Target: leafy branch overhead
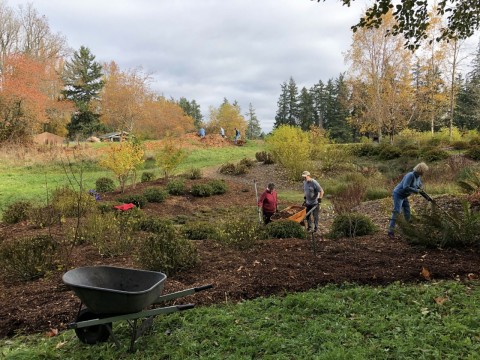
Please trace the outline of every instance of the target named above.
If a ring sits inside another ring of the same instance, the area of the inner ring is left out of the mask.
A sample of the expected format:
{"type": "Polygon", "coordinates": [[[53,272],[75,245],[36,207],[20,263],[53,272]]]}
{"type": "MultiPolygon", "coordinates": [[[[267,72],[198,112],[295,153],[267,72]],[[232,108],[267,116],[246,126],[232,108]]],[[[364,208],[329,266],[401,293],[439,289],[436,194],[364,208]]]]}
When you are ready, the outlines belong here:
{"type": "MultiPolygon", "coordinates": [[[[367,9],[365,15],[361,17],[358,23],[352,26],[352,30],[355,32],[360,28],[377,28],[381,25],[383,16],[393,9],[393,15],[396,21],[395,25],[388,29],[387,34],[395,35],[403,34],[406,40],[405,47],[413,50],[419,47],[422,40],[428,39],[426,31],[431,22],[432,15],[428,11],[429,3],[427,0],[410,0],[397,3],[393,0],[374,0],[373,5],[367,9]]],[[[454,39],[464,39],[472,36],[476,30],[480,29],[480,2],[477,0],[440,0],[437,4],[436,11],[438,16],[446,16],[447,24],[441,30],[440,34],[435,41],[440,41],[454,39]]],[[[354,0],[341,0],[343,5],[350,6],[354,0]]]]}

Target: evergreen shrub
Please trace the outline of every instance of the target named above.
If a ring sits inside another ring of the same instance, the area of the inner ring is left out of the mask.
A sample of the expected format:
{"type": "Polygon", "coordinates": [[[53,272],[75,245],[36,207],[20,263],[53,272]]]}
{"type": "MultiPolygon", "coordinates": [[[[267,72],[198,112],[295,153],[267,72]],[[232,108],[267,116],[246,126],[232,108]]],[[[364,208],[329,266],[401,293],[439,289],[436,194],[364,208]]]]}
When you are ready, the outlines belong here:
{"type": "Polygon", "coordinates": [[[208,197],[212,195],[213,195],[213,190],[212,186],[208,183],[204,184],[196,184],[192,185],[191,190],[192,195],[198,197],[208,197]]]}
{"type": "Polygon", "coordinates": [[[148,201],[144,194],[139,195],[133,194],[131,195],[126,195],[118,197],[117,200],[118,201],[126,204],[131,203],[140,208],[142,208],[146,205],[148,201]]]}
{"type": "Polygon", "coordinates": [[[371,219],[364,215],[357,213],[353,212],[351,213],[346,213],[336,216],[331,227],[330,232],[328,236],[332,238],[347,237],[351,237],[362,236],[372,234],[377,230],[371,219]]]}
{"type": "Polygon", "coordinates": [[[114,191],[116,187],[114,182],[111,178],[105,177],[101,177],[96,180],[96,191],[101,193],[110,192],[114,191]]]}
{"type": "Polygon", "coordinates": [[[445,150],[438,148],[434,148],[424,152],[422,155],[422,159],[427,162],[433,162],[442,160],[447,159],[450,155],[445,150]]]}
{"type": "Polygon", "coordinates": [[[228,187],[225,181],[223,180],[211,180],[212,181],[208,182],[208,185],[210,185],[212,189],[212,195],[220,195],[226,193],[228,187]]]}
{"type": "Polygon", "coordinates": [[[192,240],[196,240],[215,239],[217,236],[217,231],[216,227],[212,223],[204,221],[199,221],[190,223],[183,227],[182,234],[188,239],[192,240]]]}
{"type": "Polygon", "coordinates": [[[476,146],[472,146],[469,150],[466,151],[465,156],[471,160],[480,161],[480,145],[474,145],[476,146]]]}
{"type": "Polygon", "coordinates": [[[172,179],[167,183],[166,188],[167,192],[171,195],[175,195],[177,196],[185,194],[185,183],[183,180],[179,179],[172,179]]]}
{"type": "Polygon", "coordinates": [[[304,227],[299,224],[299,223],[292,220],[281,220],[268,223],[265,228],[267,236],[271,238],[297,238],[301,239],[305,238],[305,231],[304,227]]]}
{"type": "Polygon", "coordinates": [[[28,201],[17,201],[7,206],[7,207],[3,213],[3,220],[5,223],[12,224],[19,223],[19,222],[27,220],[29,215],[29,211],[32,205],[32,203],[28,201]]]}
{"type": "Polygon", "coordinates": [[[150,187],[152,188],[147,188],[143,193],[143,194],[148,202],[155,203],[160,203],[164,201],[165,201],[168,196],[168,195],[167,191],[162,188],[156,187],[150,187]]]}
{"type": "Polygon", "coordinates": [[[0,244],[0,265],[7,276],[19,280],[26,281],[35,279],[44,276],[49,270],[53,270],[54,266],[57,244],[55,240],[50,235],[39,235],[32,237],[18,238],[14,240],[4,241],[0,244]]]}
{"type": "Polygon", "coordinates": [[[141,181],[142,183],[147,182],[153,181],[155,178],[155,174],[152,172],[143,172],[141,176],[141,181]]]}

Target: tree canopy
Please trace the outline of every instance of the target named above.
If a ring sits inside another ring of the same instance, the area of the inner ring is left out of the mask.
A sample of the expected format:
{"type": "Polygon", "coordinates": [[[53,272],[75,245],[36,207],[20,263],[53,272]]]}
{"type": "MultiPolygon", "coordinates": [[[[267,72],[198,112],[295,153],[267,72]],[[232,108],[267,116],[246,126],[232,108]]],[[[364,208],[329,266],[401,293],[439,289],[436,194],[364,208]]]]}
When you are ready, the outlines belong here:
{"type": "MultiPolygon", "coordinates": [[[[368,8],[364,16],[361,17],[358,23],[351,27],[354,32],[361,28],[378,28],[383,20],[383,16],[393,9],[393,15],[396,21],[394,25],[389,28],[388,33],[392,35],[397,35],[402,34],[406,40],[405,46],[412,50],[418,48],[423,40],[428,38],[426,31],[430,25],[432,14],[429,13],[429,2],[425,0],[396,1],[394,0],[374,0],[372,5],[368,8]]],[[[436,40],[439,41],[453,39],[464,39],[473,35],[475,31],[480,28],[480,2],[477,0],[439,0],[437,4],[437,15],[442,16],[446,16],[446,26],[442,28],[440,33],[436,40]]],[[[343,5],[350,6],[354,0],[341,0],[343,5]]]]}

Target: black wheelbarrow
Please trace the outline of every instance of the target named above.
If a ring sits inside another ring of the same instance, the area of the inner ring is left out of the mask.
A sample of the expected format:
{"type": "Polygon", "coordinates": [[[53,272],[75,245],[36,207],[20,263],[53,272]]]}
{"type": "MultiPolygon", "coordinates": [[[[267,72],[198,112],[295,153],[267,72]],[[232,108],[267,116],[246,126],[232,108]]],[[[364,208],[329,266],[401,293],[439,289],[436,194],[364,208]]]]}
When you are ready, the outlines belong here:
{"type": "Polygon", "coordinates": [[[78,267],[63,274],[62,281],[71,288],[81,301],[76,321],[67,325],[68,329],[74,329],[78,338],[86,344],[94,344],[107,341],[111,335],[117,347],[121,347],[112,330],[112,322],[126,320],[131,327],[131,334],[130,351],[133,351],[136,340],[146,331],[151,328],[155,316],[193,308],[195,304],[188,304],[154,308],[153,305],[196,293],[196,292],[212,288],[212,284],[188,289],[168,294],[162,295],[166,275],[160,272],[149,271],[109,266],[78,267]],[[141,323],[137,323],[138,319],[143,319],[141,323]]]}

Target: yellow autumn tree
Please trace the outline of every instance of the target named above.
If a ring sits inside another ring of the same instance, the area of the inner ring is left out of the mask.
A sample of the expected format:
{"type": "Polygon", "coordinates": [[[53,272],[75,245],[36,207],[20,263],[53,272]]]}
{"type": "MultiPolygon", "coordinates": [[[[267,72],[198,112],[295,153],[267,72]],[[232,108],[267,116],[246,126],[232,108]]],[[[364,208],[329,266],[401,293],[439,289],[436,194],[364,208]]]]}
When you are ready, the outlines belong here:
{"type": "Polygon", "coordinates": [[[112,144],[106,151],[104,157],[100,160],[99,165],[113,172],[119,181],[122,194],[124,191],[126,182],[131,174],[135,173],[137,167],[144,162],[144,151],[142,147],[135,143],[130,141],[126,141],[112,144]]]}
{"type": "Polygon", "coordinates": [[[352,90],[352,101],[354,109],[351,119],[351,124],[356,127],[363,133],[376,133],[380,140],[385,133],[392,136],[406,126],[412,114],[411,67],[411,52],[405,49],[401,38],[386,35],[387,29],[394,25],[395,21],[391,11],[384,16],[382,23],[378,28],[367,29],[361,28],[353,35],[351,48],[346,55],[346,60],[350,66],[347,74],[352,90]]]}
{"type": "Polygon", "coordinates": [[[210,111],[209,120],[206,124],[207,133],[219,133],[221,126],[225,130],[225,134],[230,137],[234,136],[235,132],[235,128],[239,129],[242,135],[245,136],[245,132],[247,128],[248,124],[243,115],[241,115],[241,111],[238,105],[234,105],[225,100],[222,105],[218,108],[210,107],[210,111]]]}
{"type": "Polygon", "coordinates": [[[163,145],[161,149],[156,153],[156,163],[162,172],[166,180],[188,155],[187,151],[177,144],[174,137],[169,134],[163,140],[163,145]]]}

